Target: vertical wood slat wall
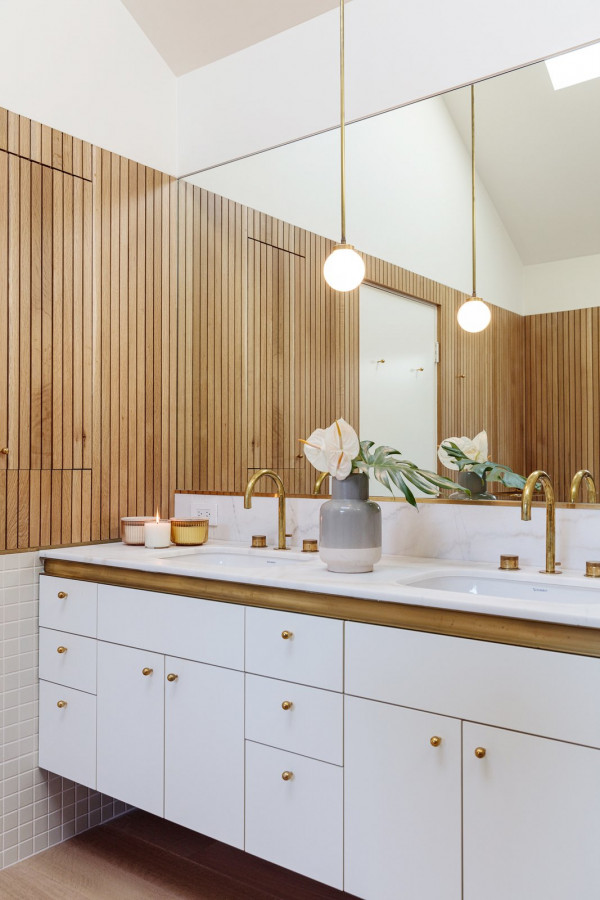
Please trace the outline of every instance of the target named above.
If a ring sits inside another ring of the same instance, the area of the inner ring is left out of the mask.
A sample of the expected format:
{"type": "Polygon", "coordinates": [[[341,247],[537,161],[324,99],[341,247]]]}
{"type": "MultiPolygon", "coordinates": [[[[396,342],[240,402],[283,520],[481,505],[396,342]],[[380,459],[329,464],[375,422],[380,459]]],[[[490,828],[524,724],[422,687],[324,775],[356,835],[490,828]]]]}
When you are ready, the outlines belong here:
{"type": "MultiPolygon", "coordinates": [[[[251,472],[262,467],[276,470],[292,493],[312,493],[316,473],[303,456],[298,439],[338,417],[357,422],[358,416],[358,293],[343,298],[328,289],[321,276],[322,262],[333,244],[327,240],[184,182],[179,185],[178,400],[177,489],[203,491],[243,491],[251,472]]],[[[273,488],[267,479],[260,487],[269,493],[273,488]]]]}
{"type": "Polygon", "coordinates": [[[118,537],[120,515],[152,513],[158,505],[165,516],[170,509],[175,476],[176,186],[174,179],[0,108],[0,400],[0,447],[8,447],[9,455],[0,455],[0,551],[118,537]]]}
{"type": "MultiPolygon", "coordinates": [[[[571,478],[579,469],[586,468],[592,472],[598,485],[600,477],[600,307],[525,317],[524,323],[525,343],[528,362],[524,436],[526,468],[531,471],[538,468],[546,470],[552,479],[559,500],[568,501],[571,478]]],[[[585,500],[585,493],[578,499],[585,500]]]]}

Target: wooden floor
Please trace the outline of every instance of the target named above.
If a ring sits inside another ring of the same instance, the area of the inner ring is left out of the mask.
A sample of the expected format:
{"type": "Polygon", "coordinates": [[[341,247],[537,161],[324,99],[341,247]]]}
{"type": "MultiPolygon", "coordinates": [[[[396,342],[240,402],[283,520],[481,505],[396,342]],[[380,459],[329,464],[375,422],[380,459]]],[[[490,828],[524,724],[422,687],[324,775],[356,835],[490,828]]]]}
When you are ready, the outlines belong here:
{"type": "Polygon", "coordinates": [[[251,856],[221,843],[140,811],[136,811],[107,824],[95,828],[0,872],[0,897],[4,900],[141,900],[175,898],[193,898],[197,900],[343,900],[352,900],[351,896],[251,856]]]}

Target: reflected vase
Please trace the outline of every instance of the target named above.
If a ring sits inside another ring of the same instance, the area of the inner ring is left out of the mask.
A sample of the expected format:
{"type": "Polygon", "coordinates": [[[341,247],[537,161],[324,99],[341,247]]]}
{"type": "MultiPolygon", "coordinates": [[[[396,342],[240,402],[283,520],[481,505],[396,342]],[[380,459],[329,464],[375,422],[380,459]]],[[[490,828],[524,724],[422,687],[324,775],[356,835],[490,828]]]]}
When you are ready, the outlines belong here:
{"type": "Polygon", "coordinates": [[[362,473],[353,473],[343,480],[332,478],[332,499],[323,503],[320,509],[320,524],[319,555],[329,571],[345,573],[363,573],[372,571],[374,564],[381,558],[381,510],[378,504],[369,500],[369,480],[367,475],[362,473]]]}
{"type": "Polygon", "coordinates": [[[459,490],[452,493],[449,498],[454,499],[479,500],[496,500],[496,496],[487,491],[487,486],[486,479],[474,473],[467,471],[461,471],[458,475],[458,484],[462,487],[467,489],[471,492],[470,496],[463,491],[459,490]]]}

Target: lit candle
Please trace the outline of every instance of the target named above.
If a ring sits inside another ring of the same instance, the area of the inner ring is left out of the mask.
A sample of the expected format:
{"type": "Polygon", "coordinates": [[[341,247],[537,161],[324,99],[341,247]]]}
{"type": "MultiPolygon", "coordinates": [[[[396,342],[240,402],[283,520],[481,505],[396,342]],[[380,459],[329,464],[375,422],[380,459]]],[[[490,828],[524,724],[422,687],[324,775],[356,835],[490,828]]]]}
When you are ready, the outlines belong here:
{"type": "Polygon", "coordinates": [[[157,511],[156,518],[153,522],[144,524],[144,542],[146,547],[154,549],[169,547],[170,543],[170,532],[171,528],[169,519],[161,521],[158,510],[157,511]]]}

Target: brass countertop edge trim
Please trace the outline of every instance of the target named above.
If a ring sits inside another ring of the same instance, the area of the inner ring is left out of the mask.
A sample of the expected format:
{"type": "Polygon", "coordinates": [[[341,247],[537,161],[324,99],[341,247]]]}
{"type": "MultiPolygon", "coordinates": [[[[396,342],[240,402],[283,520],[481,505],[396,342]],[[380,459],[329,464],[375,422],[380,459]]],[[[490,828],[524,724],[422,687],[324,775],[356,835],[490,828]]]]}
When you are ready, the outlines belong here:
{"type": "Polygon", "coordinates": [[[307,614],[367,624],[381,625],[445,635],[600,658],[600,629],[552,622],[531,620],[462,610],[455,610],[300,590],[210,579],[167,573],[150,572],[105,565],[49,558],[44,558],[44,571],[47,575],[160,592],[307,614]]]}

